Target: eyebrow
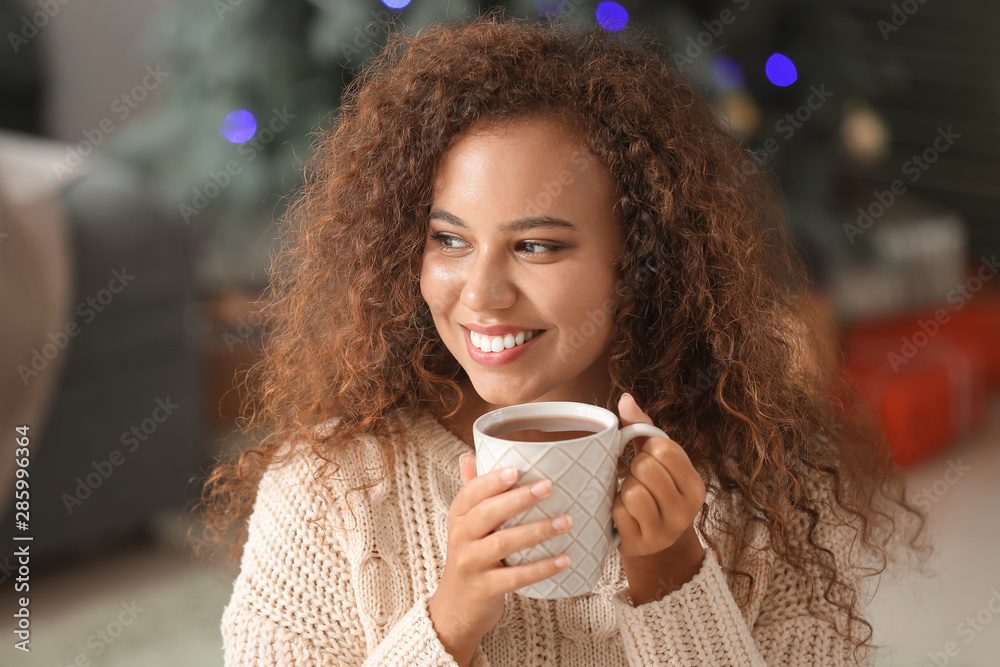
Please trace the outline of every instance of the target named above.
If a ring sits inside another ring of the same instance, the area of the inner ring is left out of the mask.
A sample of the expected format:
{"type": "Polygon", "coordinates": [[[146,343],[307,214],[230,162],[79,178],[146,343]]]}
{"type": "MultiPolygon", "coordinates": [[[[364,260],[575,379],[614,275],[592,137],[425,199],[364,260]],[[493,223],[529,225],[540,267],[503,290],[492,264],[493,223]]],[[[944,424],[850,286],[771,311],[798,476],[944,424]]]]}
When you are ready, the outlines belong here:
{"type": "MultiPolygon", "coordinates": [[[[499,233],[521,232],[529,229],[542,228],[564,228],[578,233],[579,228],[569,221],[549,216],[542,216],[538,217],[529,217],[503,223],[498,226],[499,233]]],[[[428,219],[438,219],[463,229],[469,229],[469,225],[460,218],[444,210],[436,209],[429,214],[428,219]]]]}

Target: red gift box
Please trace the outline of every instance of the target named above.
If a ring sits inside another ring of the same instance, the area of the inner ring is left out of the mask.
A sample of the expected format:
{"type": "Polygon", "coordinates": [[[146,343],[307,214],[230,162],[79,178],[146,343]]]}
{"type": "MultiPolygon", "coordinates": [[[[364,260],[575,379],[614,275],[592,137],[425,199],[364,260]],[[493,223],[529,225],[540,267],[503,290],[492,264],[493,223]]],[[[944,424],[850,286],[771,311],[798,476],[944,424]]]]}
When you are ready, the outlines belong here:
{"type": "Polygon", "coordinates": [[[1000,387],[1000,294],[990,293],[983,293],[968,302],[962,310],[952,313],[953,317],[944,330],[945,334],[962,340],[978,348],[989,387],[1000,387]]]}
{"type": "Polygon", "coordinates": [[[986,418],[990,356],[984,345],[985,338],[965,324],[947,330],[948,321],[934,330],[925,312],[915,316],[861,325],[847,335],[848,366],[859,389],[860,397],[880,418],[897,462],[901,467],[911,465],[949,447],[959,436],[968,434],[982,427],[986,418]]]}
{"type": "Polygon", "coordinates": [[[845,345],[849,359],[857,361],[874,361],[893,353],[887,360],[897,369],[909,364],[910,359],[919,355],[921,350],[932,341],[947,341],[966,350],[974,364],[983,368],[989,387],[1000,387],[1000,293],[982,292],[967,301],[952,302],[899,316],[856,324],[845,336],[845,345]]]}

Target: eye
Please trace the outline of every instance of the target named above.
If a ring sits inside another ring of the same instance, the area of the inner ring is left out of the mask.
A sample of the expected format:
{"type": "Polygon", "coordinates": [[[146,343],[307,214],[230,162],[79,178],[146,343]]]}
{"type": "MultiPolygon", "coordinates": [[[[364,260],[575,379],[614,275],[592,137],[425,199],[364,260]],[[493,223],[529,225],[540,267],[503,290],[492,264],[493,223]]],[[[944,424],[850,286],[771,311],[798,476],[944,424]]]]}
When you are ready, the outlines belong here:
{"type": "MultiPolygon", "coordinates": [[[[463,243],[462,239],[443,232],[434,232],[427,237],[441,248],[448,249],[460,249],[459,246],[450,244],[452,241],[463,243]]],[[[540,255],[554,253],[562,249],[562,246],[553,245],[530,241],[522,241],[519,245],[541,250],[532,250],[527,253],[530,255],[540,255]]]]}
{"type": "Polygon", "coordinates": [[[443,248],[454,249],[456,248],[452,245],[448,245],[449,241],[457,241],[462,242],[460,238],[441,232],[436,232],[429,235],[429,240],[436,242],[437,245],[443,248]]]}
{"type": "Polygon", "coordinates": [[[526,241],[521,244],[527,246],[533,246],[537,248],[547,249],[541,252],[533,252],[529,254],[537,255],[557,252],[560,248],[559,246],[549,245],[531,241],[526,241]]]}

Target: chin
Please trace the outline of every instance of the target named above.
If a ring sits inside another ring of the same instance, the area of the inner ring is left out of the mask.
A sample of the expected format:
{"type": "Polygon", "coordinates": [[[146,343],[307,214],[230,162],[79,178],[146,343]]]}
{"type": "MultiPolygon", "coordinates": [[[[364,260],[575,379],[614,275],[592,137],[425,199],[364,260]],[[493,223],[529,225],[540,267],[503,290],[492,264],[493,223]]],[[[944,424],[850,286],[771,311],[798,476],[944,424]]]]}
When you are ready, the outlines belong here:
{"type": "Polygon", "coordinates": [[[471,379],[472,384],[478,395],[487,403],[501,407],[529,402],[537,396],[536,392],[525,391],[523,385],[515,383],[510,387],[503,385],[499,386],[495,383],[487,381],[477,383],[475,379],[471,379]]]}

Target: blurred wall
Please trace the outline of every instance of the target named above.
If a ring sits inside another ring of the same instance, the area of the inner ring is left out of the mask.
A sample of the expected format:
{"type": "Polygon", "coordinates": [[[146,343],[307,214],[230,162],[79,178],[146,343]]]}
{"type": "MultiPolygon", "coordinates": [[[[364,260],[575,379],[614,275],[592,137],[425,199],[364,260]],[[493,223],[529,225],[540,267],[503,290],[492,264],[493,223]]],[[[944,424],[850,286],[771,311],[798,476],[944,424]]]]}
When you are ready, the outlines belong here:
{"type": "MultiPolygon", "coordinates": [[[[86,0],[59,5],[59,10],[39,32],[37,39],[43,40],[48,73],[50,77],[46,107],[45,129],[51,136],[73,143],[84,140],[84,131],[96,129],[103,118],[110,117],[118,126],[120,115],[111,109],[114,101],[141,83],[147,66],[155,64],[155,57],[145,51],[150,44],[149,19],[167,0],[86,0]]],[[[158,103],[154,89],[148,98],[129,113],[143,113],[158,103]]],[[[31,2],[27,11],[38,8],[31,2]]]]}

